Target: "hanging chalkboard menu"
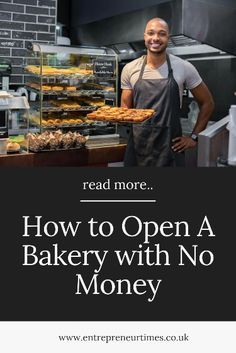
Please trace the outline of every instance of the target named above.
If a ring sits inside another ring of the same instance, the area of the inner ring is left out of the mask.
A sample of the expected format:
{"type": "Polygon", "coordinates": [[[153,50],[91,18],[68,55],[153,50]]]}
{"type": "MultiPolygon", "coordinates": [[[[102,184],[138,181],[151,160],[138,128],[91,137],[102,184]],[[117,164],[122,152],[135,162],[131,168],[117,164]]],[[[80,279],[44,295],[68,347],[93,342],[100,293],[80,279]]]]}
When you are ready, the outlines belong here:
{"type": "Polygon", "coordinates": [[[94,61],[94,75],[96,75],[98,77],[112,77],[114,76],[115,66],[115,62],[110,60],[98,59],[94,61]]]}

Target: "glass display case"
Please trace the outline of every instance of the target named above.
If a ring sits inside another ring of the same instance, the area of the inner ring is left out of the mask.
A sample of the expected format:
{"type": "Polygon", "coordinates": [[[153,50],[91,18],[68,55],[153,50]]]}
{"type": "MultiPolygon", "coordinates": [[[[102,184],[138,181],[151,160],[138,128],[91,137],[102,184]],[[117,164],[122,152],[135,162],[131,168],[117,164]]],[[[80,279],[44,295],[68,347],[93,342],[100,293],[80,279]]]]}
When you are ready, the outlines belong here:
{"type": "Polygon", "coordinates": [[[29,93],[30,113],[30,131],[43,133],[45,130],[54,131],[58,129],[62,130],[63,132],[76,131],[83,135],[104,135],[116,133],[116,126],[109,122],[100,122],[92,121],[87,118],[87,114],[104,105],[117,106],[117,73],[118,61],[117,56],[113,50],[109,48],[98,48],[44,45],[36,43],[31,43],[25,61],[25,84],[29,93]]]}

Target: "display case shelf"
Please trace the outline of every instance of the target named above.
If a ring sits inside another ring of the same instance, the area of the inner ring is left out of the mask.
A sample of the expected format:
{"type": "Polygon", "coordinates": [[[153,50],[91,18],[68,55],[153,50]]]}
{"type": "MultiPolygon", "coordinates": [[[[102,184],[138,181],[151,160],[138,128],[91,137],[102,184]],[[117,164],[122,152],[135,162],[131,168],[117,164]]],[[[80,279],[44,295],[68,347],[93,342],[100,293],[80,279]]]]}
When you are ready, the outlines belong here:
{"type": "Polygon", "coordinates": [[[89,112],[93,111],[97,109],[97,107],[93,106],[86,106],[78,108],[72,108],[74,107],[68,108],[59,108],[51,106],[47,107],[43,107],[42,109],[42,112],[56,112],[60,113],[67,112],[89,112]]]}
{"type": "Polygon", "coordinates": [[[50,96],[52,95],[59,96],[78,97],[83,97],[104,96],[108,98],[115,98],[116,94],[113,92],[101,90],[52,90],[42,90],[34,88],[31,87],[26,85],[27,90],[30,92],[35,92],[33,93],[39,94],[40,92],[44,95],[50,96]]]}

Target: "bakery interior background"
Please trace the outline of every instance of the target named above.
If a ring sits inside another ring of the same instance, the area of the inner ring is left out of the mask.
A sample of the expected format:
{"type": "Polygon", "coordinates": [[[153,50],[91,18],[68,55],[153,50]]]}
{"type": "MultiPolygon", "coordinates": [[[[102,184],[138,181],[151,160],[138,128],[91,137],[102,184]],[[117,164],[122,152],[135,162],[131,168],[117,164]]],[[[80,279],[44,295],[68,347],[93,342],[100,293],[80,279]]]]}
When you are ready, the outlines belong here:
{"type": "MultiPolygon", "coordinates": [[[[230,106],[236,103],[235,93],[236,89],[236,39],[234,33],[236,14],[236,4],[234,0],[145,0],[125,0],[115,1],[103,0],[89,2],[85,0],[19,0],[0,1],[0,60],[10,59],[12,63],[12,74],[10,78],[11,88],[16,89],[24,84],[23,64],[27,46],[29,42],[37,42],[56,45],[58,36],[69,38],[71,45],[102,46],[111,46],[119,56],[119,74],[126,63],[143,54],[145,50],[143,42],[143,30],[147,19],[157,16],[165,18],[170,25],[172,37],[169,46],[169,51],[189,61],[195,65],[214,96],[216,108],[211,121],[218,121],[227,116],[230,106]]],[[[186,91],[183,101],[182,117],[187,119],[192,108],[194,112],[193,98],[186,91]]]]}

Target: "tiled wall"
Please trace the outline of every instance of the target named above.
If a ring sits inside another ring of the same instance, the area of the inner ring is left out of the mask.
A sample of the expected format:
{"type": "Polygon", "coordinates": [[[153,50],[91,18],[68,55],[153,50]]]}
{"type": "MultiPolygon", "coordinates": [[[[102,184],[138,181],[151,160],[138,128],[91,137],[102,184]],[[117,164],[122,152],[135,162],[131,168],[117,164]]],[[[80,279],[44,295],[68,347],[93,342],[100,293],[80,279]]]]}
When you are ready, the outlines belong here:
{"type": "Polygon", "coordinates": [[[23,84],[24,80],[23,73],[23,59],[25,55],[28,42],[32,42],[32,41],[50,44],[55,44],[56,40],[56,18],[57,0],[0,0],[0,59],[10,59],[13,67],[10,83],[15,84],[23,84]]]}

